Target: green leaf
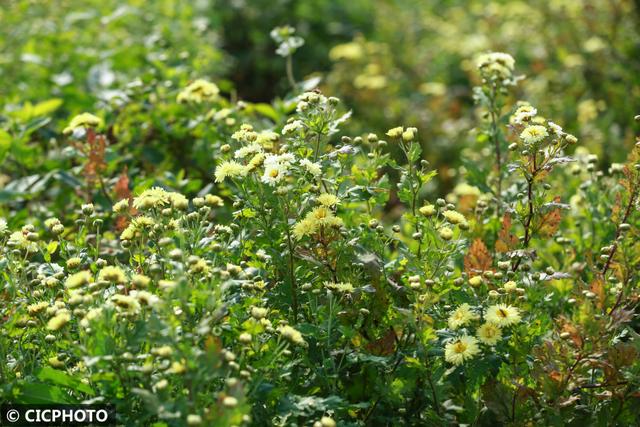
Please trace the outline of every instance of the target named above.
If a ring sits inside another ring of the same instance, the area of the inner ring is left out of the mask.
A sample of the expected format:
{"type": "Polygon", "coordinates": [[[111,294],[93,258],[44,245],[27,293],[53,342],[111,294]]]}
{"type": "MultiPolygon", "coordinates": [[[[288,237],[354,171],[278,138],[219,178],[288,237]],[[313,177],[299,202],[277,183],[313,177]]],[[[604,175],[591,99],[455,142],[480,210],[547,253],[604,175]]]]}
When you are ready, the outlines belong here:
{"type": "Polygon", "coordinates": [[[11,147],[12,139],[11,135],[7,132],[4,130],[0,129],[0,165],[4,160],[11,147]]]}
{"type": "Polygon", "coordinates": [[[19,383],[17,395],[15,397],[15,403],[43,404],[60,403],[76,403],[77,401],[67,392],[63,388],[43,383],[38,382],[34,383],[19,383]]]}
{"type": "Polygon", "coordinates": [[[255,112],[273,120],[274,122],[278,122],[281,116],[277,112],[271,105],[264,103],[259,103],[257,104],[252,104],[249,109],[251,111],[255,111],[255,112]]]}
{"type": "Polygon", "coordinates": [[[56,385],[64,387],[88,394],[93,395],[94,393],[90,386],[80,381],[80,379],[72,376],[62,371],[48,367],[44,367],[37,372],[36,376],[39,380],[52,383],[56,385]]]}
{"type": "Polygon", "coordinates": [[[409,147],[408,156],[409,162],[414,163],[418,161],[420,159],[422,150],[420,144],[416,143],[412,143],[409,147]]]}
{"type": "Polygon", "coordinates": [[[59,98],[54,98],[39,103],[32,107],[32,111],[31,112],[32,116],[45,116],[50,114],[58,109],[62,105],[63,101],[59,98]]]}
{"type": "Polygon", "coordinates": [[[47,246],[47,250],[48,254],[54,254],[56,251],[58,247],[58,242],[56,241],[51,241],[47,246]]]}

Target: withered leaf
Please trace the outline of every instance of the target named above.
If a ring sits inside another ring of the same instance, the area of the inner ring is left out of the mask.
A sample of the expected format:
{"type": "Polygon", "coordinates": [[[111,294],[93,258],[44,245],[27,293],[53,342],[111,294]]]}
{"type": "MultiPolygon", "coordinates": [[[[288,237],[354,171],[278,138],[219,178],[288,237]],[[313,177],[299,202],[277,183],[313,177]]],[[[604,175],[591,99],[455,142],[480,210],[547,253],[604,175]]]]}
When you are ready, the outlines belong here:
{"type": "Polygon", "coordinates": [[[129,188],[130,181],[127,173],[127,169],[126,167],[120,175],[114,187],[114,191],[116,195],[116,200],[120,200],[127,199],[131,198],[131,192],[129,188]]]}
{"type": "MultiPolygon", "coordinates": [[[[549,237],[556,233],[559,227],[561,220],[561,210],[559,207],[554,209],[543,215],[540,221],[539,233],[544,236],[549,237]]],[[[561,198],[557,195],[554,199],[554,203],[560,203],[561,198]]]]}
{"type": "Polygon", "coordinates": [[[493,259],[484,242],[478,237],[471,245],[467,254],[464,258],[464,268],[468,275],[471,277],[482,274],[482,272],[492,269],[493,259]]]}
{"type": "Polygon", "coordinates": [[[393,353],[395,349],[396,338],[396,334],[393,328],[390,328],[385,335],[378,339],[374,341],[370,342],[365,346],[367,350],[371,353],[375,355],[382,356],[387,356],[393,353]]]}
{"type": "Polygon", "coordinates": [[[576,346],[580,348],[583,344],[583,340],[580,334],[578,329],[570,323],[566,322],[567,323],[564,323],[562,327],[562,331],[570,334],[570,338],[576,346]]]}
{"type": "Polygon", "coordinates": [[[512,250],[517,247],[518,241],[518,237],[511,232],[512,223],[510,214],[506,212],[504,216],[503,216],[501,228],[498,234],[498,239],[495,244],[495,250],[498,252],[508,252],[512,250]]]}
{"type": "Polygon", "coordinates": [[[87,137],[88,148],[85,151],[88,157],[88,161],[84,167],[83,172],[89,184],[94,184],[100,175],[107,167],[105,159],[106,140],[103,135],[96,134],[92,129],[88,130],[87,137]]]}
{"type": "Polygon", "coordinates": [[[590,286],[590,290],[596,295],[597,299],[596,301],[598,308],[602,308],[606,297],[605,292],[604,281],[600,278],[596,278],[591,282],[590,286]]]}

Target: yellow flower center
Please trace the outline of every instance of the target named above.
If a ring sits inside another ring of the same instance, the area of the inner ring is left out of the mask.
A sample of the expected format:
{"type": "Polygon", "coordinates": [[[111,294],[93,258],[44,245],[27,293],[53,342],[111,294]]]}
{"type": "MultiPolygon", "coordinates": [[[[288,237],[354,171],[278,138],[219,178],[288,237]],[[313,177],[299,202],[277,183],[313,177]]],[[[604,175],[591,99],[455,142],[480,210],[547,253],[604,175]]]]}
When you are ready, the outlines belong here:
{"type": "Polygon", "coordinates": [[[273,178],[275,178],[279,175],[279,171],[276,169],[272,169],[270,172],[270,176],[273,178]]]}
{"type": "Polygon", "coordinates": [[[508,314],[506,310],[502,309],[498,309],[497,313],[500,317],[505,318],[509,315],[508,314]]]}
{"type": "Polygon", "coordinates": [[[454,351],[457,353],[463,353],[466,351],[467,347],[463,342],[459,341],[454,345],[454,351]]]}
{"type": "Polygon", "coordinates": [[[327,214],[326,210],[322,209],[320,209],[316,212],[315,216],[317,219],[321,219],[326,218],[327,214]]]}

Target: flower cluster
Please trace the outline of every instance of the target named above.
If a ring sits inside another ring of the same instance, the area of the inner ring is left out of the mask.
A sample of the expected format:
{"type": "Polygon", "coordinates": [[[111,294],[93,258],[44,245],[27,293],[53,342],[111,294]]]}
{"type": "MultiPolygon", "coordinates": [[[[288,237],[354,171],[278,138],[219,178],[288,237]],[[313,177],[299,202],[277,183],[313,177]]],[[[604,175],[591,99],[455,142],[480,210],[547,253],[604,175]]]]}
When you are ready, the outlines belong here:
{"type": "MultiPolygon", "coordinates": [[[[455,365],[459,365],[481,354],[479,343],[492,347],[496,346],[503,339],[503,329],[521,322],[521,316],[519,308],[504,304],[496,304],[488,307],[483,314],[484,322],[477,328],[475,337],[465,334],[463,334],[450,340],[445,346],[445,357],[446,361],[455,365]]],[[[480,319],[480,315],[473,310],[469,304],[464,303],[450,313],[448,320],[449,329],[456,330],[463,327],[467,328],[471,323],[480,319]]]]}

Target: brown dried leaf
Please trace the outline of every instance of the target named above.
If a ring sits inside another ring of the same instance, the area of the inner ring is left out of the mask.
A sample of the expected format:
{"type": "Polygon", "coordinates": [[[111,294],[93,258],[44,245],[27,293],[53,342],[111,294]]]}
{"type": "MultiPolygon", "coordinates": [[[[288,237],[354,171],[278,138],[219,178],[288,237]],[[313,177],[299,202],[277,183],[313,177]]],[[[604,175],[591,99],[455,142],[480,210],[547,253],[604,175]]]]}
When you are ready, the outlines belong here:
{"type": "Polygon", "coordinates": [[[498,234],[498,239],[495,244],[495,250],[498,252],[508,252],[516,248],[518,244],[518,237],[511,232],[512,223],[510,214],[506,212],[504,216],[503,216],[501,229],[498,234]]]}
{"type": "Polygon", "coordinates": [[[459,212],[466,213],[472,212],[476,205],[477,204],[478,196],[474,195],[462,195],[459,199],[457,204],[459,212]]]}
{"type": "Polygon", "coordinates": [[[127,174],[127,169],[126,167],[120,175],[114,187],[114,191],[116,195],[116,200],[131,199],[131,192],[129,188],[130,181],[127,174]]]}
{"type": "Polygon", "coordinates": [[[393,328],[390,328],[384,336],[377,340],[373,341],[369,343],[365,346],[368,351],[374,355],[385,356],[389,355],[393,353],[395,349],[396,338],[396,334],[393,328]]]}
{"type": "Polygon", "coordinates": [[[590,285],[590,289],[597,297],[597,307],[601,309],[603,306],[606,298],[604,282],[601,278],[595,278],[590,285]]]}
{"type": "Polygon", "coordinates": [[[549,377],[554,381],[559,383],[562,381],[563,375],[558,371],[554,370],[549,373],[549,377]]]}
{"type": "Polygon", "coordinates": [[[493,260],[491,255],[483,241],[478,237],[471,245],[467,254],[464,258],[464,268],[468,275],[471,277],[482,274],[482,272],[492,269],[493,260]]]}
{"type": "Polygon", "coordinates": [[[122,232],[129,224],[129,220],[124,216],[118,216],[115,223],[115,227],[118,232],[122,232]]]}
{"type": "MultiPolygon", "coordinates": [[[[556,208],[542,216],[540,223],[539,232],[542,236],[550,237],[555,234],[559,227],[561,220],[561,208],[556,208]]],[[[560,203],[561,199],[558,195],[554,199],[554,203],[560,203]]]]}
{"type": "Polygon", "coordinates": [[[583,344],[583,340],[577,328],[568,322],[563,324],[562,328],[562,332],[566,332],[570,334],[570,337],[573,342],[577,347],[581,348],[583,344]]]}
{"type": "Polygon", "coordinates": [[[613,206],[612,207],[611,216],[611,220],[614,224],[615,223],[619,222],[621,209],[622,201],[621,193],[618,192],[615,197],[615,202],[613,206]]]}
{"type": "Polygon", "coordinates": [[[88,129],[87,138],[88,147],[86,151],[88,157],[88,161],[83,170],[83,172],[89,184],[95,183],[97,179],[107,166],[105,160],[106,141],[104,135],[96,134],[92,129],[88,129]]]}

